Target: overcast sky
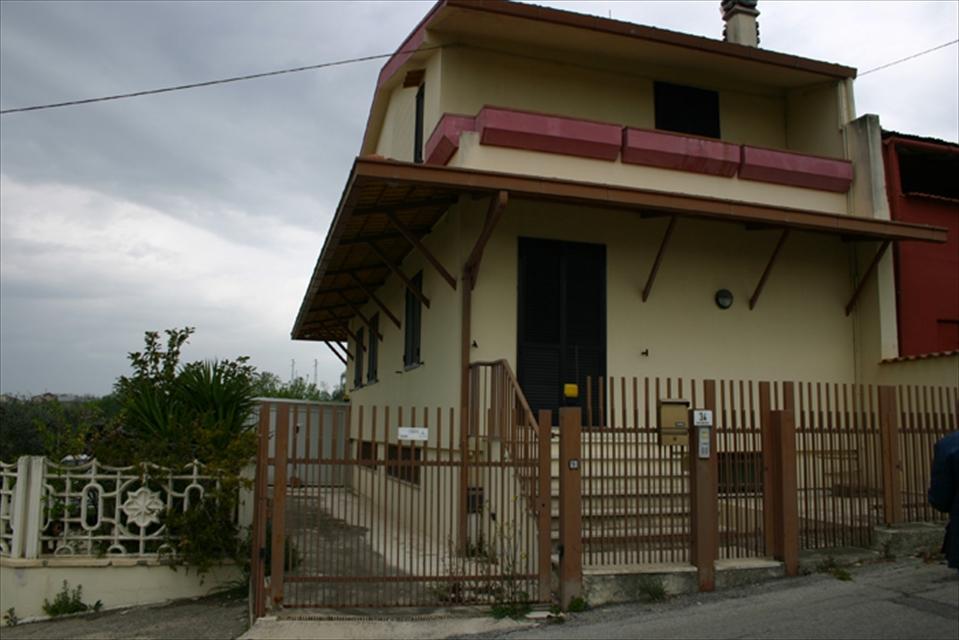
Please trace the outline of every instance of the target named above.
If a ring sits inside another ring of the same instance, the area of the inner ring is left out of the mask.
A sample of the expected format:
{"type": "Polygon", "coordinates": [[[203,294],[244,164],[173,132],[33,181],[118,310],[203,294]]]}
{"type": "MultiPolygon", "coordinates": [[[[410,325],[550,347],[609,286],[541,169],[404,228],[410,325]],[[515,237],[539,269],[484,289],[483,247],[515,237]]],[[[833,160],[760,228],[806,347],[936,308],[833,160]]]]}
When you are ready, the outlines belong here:
{"type": "MultiPolygon", "coordinates": [[[[333,385],[342,368],[322,344],[290,341],[289,332],[360,141],[380,60],[196,90],[0,117],[0,392],[106,393],[127,367],[126,353],[141,348],[143,331],[190,325],[198,330],[184,354],[189,359],[250,355],[255,366],[289,377],[293,358],[298,373],[312,378],[315,358],[321,380],[333,385]]],[[[395,49],[431,6],[430,2],[157,3],[11,2],[0,2],[0,107],[8,108],[127,92],[387,52],[395,49]]],[[[760,1],[761,47],[857,67],[860,72],[951,40],[959,34],[959,2],[778,2],[760,1]]],[[[878,113],[885,128],[957,141],[959,134],[957,45],[864,77],[856,82],[857,113],[878,113]]],[[[719,0],[700,2],[540,2],[554,7],[720,38],[719,0]]]]}

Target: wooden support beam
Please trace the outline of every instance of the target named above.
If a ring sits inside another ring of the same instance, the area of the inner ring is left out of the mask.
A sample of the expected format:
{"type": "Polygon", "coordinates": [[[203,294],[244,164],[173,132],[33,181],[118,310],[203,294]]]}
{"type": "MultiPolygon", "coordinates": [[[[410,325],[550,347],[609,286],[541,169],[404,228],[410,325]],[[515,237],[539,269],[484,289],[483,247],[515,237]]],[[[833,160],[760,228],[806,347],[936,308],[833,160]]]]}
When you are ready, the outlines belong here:
{"type": "Polygon", "coordinates": [[[412,292],[423,305],[428,308],[430,307],[429,299],[425,297],[418,287],[416,287],[404,273],[378,248],[376,244],[371,242],[367,244],[380,259],[404,284],[408,290],[412,292]]]}
{"type": "Polygon", "coordinates": [[[407,229],[392,211],[387,211],[386,215],[393,225],[408,242],[416,248],[447,282],[454,291],[456,288],[456,280],[443,266],[439,261],[422,243],[418,237],[407,229]]]}
{"type": "Polygon", "coordinates": [[[490,201],[484,225],[464,266],[464,278],[471,290],[475,287],[478,277],[479,268],[486,245],[501,217],[508,203],[509,195],[507,191],[499,191],[490,201]]]}
{"type": "Polygon", "coordinates": [[[349,273],[350,276],[360,289],[370,297],[374,302],[389,318],[398,329],[402,328],[399,320],[379,298],[372,290],[368,289],[364,283],[353,273],[349,273]]]}
{"type": "Polygon", "coordinates": [[[395,205],[375,205],[364,207],[357,207],[353,209],[352,215],[385,215],[391,212],[416,210],[428,207],[443,207],[444,209],[454,204],[458,201],[458,196],[456,197],[435,198],[420,200],[404,200],[400,203],[395,205]]]}
{"type": "Polygon", "coordinates": [[[855,305],[859,296],[864,288],[866,283],[878,265],[879,262],[890,245],[891,240],[885,240],[882,244],[857,285],[850,299],[845,308],[845,315],[849,316],[855,305]]]}
{"type": "MultiPolygon", "coordinates": [[[[382,341],[383,337],[379,331],[375,330],[370,320],[360,310],[356,305],[352,302],[340,291],[339,295],[369,329],[370,329],[371,335],[375,332],[377,338],[382,341]]],[[[344,325],[344,329],[348,330],[344,325]]]]}
{"type": "Polygon", "coordinates": [[[650,294],[663,258],[666,247],[670,239],[674,229],[676,221],[676,217],[672,216],[669,222],[659,249],[655,258],[645,286],[642,293],[642,301],[646,302],[650,294]]]}
{"type": "Polygon", "coordinates": [[[749,309],[753,310],[762,291],[772,267],[778,256],[783,245],[790,233],[790,229],[784,229],[781,234],[772,254],[749,301],[749,309]]]}
{"type": "Polygon", "coordinates": [[[324,343],[337,358],[342,362],[344,366],[347,366],[347,360],[337,349],[333,347],[331,341],[324,341],[324,343]]]}

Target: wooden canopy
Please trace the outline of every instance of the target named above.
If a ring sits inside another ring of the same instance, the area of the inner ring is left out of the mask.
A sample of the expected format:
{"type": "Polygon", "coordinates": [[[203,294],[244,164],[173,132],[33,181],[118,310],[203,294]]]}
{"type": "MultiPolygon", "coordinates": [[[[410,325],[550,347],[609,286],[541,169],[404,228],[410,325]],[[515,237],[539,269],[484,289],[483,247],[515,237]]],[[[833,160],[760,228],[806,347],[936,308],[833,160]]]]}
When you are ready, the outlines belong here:
{"type": "Polygon", "coordinates": [[[944,228],[785,208],[626,187],[459,168],[415,164],[368,157],[357,157],[292,330],[293,339],[345,342],[350,336],[349,322],[355,315],[365,322],[369,320],[360,309],[371,301],[381,309],[387,319],[399,327],[401,309],[388,309],[375,294],[391,273],[397,276],[428,307],[430,301],[410,283],[400,266],[407,253],[417,248],[448,283],[455,289],[462,265],[442,265],[418,243],[462,195],[490,198],[505,190],[514,199],[576,203],[589,206],[735,222],[768,227],[830,233],[858,240],[890,241],[903,240],[946,242],[947,232],[944,228]]]}

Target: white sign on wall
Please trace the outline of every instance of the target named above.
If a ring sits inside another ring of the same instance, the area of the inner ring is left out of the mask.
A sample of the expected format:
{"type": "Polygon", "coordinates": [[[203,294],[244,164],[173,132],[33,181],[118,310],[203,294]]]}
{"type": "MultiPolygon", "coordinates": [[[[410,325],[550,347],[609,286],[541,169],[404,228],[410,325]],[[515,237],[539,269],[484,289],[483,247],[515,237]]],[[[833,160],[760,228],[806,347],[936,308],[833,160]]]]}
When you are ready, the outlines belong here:
{"type": "Polygon", "coordinates": [[[693,420],[694,426],[713,426],[713,412],[710,410],[694,410],[693,414],[694,422],[693,420]]]}
{"type": "Polygon", "coordinates": [[[398,439],[402,440],[421,441],[428,441],[428,428],[424,427],[398,427],[398,439]]]}

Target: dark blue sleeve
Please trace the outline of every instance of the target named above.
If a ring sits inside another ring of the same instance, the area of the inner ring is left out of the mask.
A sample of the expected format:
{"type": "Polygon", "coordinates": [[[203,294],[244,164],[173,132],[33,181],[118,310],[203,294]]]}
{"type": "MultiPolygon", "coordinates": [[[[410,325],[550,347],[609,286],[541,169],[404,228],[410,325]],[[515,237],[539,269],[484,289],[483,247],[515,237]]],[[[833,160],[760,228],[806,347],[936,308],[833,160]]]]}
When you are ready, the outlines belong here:
{"type": "Polygon", "coordinates": [[[950,436],[937,442],[935,446],[930,485],[928,492],[929,503],[940,512],[949,512],[952,506],[957,487],[956,467],[959,460],[959,450],[955,445],[956,437],[950,436]]]}

